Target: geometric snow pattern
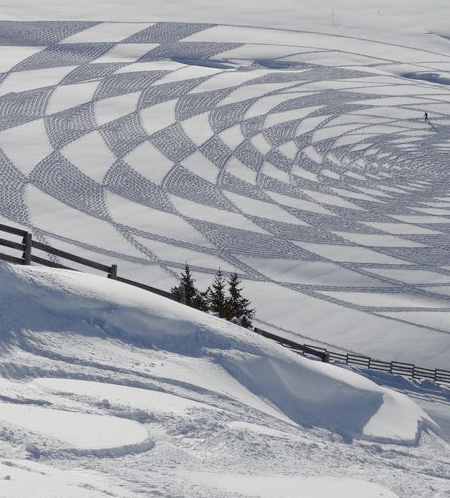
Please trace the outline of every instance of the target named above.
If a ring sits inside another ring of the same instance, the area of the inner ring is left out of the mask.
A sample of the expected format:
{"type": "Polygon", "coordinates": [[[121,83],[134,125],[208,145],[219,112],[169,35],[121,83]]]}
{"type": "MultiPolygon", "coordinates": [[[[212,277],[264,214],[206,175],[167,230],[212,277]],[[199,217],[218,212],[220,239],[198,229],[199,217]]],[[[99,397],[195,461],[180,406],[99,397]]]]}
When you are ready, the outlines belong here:
{"type": "MultiPolygon", "coordinates": [[[[371,314],[402,312],[400,321],[409,321],[404,312],[450,311],[450,199],[448,173],[450,106],[438,84],[428,85],[426,75],[409,73],[405,79],[372,70],[380,63],[384,69],[400,61],[364,58],[370,70],[312,63],[307,38],[285,47],[277,45],[277,59],[249,60],[250,45],[222,38],[227,31],[213,24],[165,23],[136,24],[136,31],[89,41],[89,33],[103,25],[96,22],[1,22],[0,56],[2,46],[24,48],[24,57],[0,75],[0,214],[3,219],[29,227],[41,239],[82,253],[111,255],[129,275],[150,280],[155,264],[168,274],[168,283],[185,261],[159,258],[150,249],[157,241],[208,256],[204,264],[193,269],[204,275],[216,271],[206,263],[218,257],[250,280],[281,284],[293,291],[371,314]],[[65,221],[75,229],[58,231],[54,216],[36,204],[50,198],[83,221],[91,219],[108,227],[110,236],[99,243],[77,219],[65,221]],[[429,124],[420,119],[425,109],[431,114],[429,124]],[[412,300],[397,299],[400,293],[412,300]],[[308,273],[318,271],[319,279],[308,273]]],[[[270,32],[271,46],[276,45],[276,30],[270,32]]]]}

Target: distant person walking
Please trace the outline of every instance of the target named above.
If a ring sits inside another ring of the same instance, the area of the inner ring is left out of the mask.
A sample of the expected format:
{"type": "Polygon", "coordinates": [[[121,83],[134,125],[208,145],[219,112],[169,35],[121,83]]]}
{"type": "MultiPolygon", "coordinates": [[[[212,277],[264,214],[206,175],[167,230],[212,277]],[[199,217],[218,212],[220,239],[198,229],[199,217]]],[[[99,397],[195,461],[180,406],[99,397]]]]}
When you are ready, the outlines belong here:
{"type": "Polygon", "coordinates": [[[426,111],[424,114],[424,121],[427,122],[429,121],[428,117],[428,113],[426,111]]]}

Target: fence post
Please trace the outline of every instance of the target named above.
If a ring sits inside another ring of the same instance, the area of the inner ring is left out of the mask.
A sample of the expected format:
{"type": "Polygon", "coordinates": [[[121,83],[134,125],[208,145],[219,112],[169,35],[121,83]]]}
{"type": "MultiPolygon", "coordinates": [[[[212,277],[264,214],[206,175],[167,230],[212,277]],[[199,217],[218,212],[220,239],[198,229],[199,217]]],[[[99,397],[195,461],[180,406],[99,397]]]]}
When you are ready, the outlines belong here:
{"type": "Polygon", "coordinates": [[[31,264],[31,260],[32,240],[32,234],[28,232],[27,232],[25,236],[23,238],[23,243],[25,247],[23,254],[23,264],[25,265],[29,265],[31,264]]]}
{"type": "Polygon", "coordinates": [[[110,271],[108,275],[108,278],[113,279],[117,279],[117,264],[112,264],[111,267],[110,271]]]}

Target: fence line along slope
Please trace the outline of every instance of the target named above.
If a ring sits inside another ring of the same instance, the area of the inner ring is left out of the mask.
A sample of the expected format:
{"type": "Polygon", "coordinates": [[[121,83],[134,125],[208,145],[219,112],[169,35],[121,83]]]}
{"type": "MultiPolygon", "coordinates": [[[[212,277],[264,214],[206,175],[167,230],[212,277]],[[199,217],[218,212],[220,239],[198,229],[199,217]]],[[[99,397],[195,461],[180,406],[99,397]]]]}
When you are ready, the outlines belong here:
{"type": "MultiPolygon", "coordinates": [[[[109,266],[80,257],[38,242],[33,241],[32,234],[17,228],[0,224],[0,231],[19,236],[23,239],[21,243],[6,239],[0,238],[0,246],[11,250],[18,250],[22,252],[22,257],[0,252],[0,259],[13,263],[28,265],[35,263],[55,268],[68,269],[75,269],[48,259],[49,256],[56,256],[65,260],[69,260],[69,264],[75,263],[75,266],[87,267],[90,271],[97,270],[106,273],[108,278],[140,288],[173,300],[177,300],[172,293],[138,282],[118,276],[117,264],[113,264],[109,266]],[[33,254],[33,249],[43,251],[47,254],[47,258],[33,254]]],[[[336,362],[351,365],[365,369],[386,372],[416,379],[429,379],[435,382],[446,383],[450,384],[450,371],[441,369],[430,369],[419,367],[409,363],[391,361],[391,362],[382,361],[372,358],[349,353],[341,353],[308,344],[300,344],[257,327],[250,328],[258,334],[271,339],[286,347],[300,354],[309,356],[325,362],[336,362]]]]}

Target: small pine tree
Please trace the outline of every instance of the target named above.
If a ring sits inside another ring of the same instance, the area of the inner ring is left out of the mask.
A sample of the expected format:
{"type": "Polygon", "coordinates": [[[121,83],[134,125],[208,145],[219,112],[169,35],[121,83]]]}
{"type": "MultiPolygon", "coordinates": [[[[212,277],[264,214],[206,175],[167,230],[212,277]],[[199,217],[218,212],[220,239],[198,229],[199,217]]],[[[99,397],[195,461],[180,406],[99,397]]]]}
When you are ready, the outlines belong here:
{"type": "Polygon", "coordinates": [[[194,284],[195,282],[191,272],[188,264],[186,262],[184,274],[182,271],[180,278],[178,286],[172,287],[171,292],[179,302],[181,302],[189,306],[193,306],[194,301],[199,293],[194,284]]]}
{"type": "Polygon", "coordinates": [[[208,286],[208,289],[204,292],[200,292],[198,291],[195,297],[194,297],[192,306],[197,309],[201,311],[207,312],[209,309],[208,301],[209,299],[210,288],[208,286]]]}
{"type": "Polygon", "coordinates": [[[219,269],[216,274],[212,285],[208,293],[208,306],[210,311],[217,313],[219,317],[226,318],[227,314],[227,299],[225,293],[226,285],[226,281],[222,274],[221,270],[219,269]]]}
{"type": "Polygon", "coordinates": [[[255,310],[250,308],[250,301],[242,296],[242,290],[241,281],[238,275],[234,272],[230,276],[228,280],[228,285],[229,297],[227,300],[227,319],[232,320],[236,320],[236,322],[247,328],[251,326],[252,322],[251,321],[255,314],[255,310]]]}
{"type": "Polygon", "coordinates": [[[192,275],[189,265],[186,262],[184,272],[181,272],[179,284],[171,288],[171,294],[180,302],[205,312],[210,311],[227,320],[232,320],[245,327],[250,327],[252,323],[251,321],[256,311],[250,308],[250,301],[242,296],[242,290],[241,281],[236,273],[232,273],[227,281],[224,277],[220,269],[216,273],[213,283],[205,292],[200,292],[195,286],[195,280],[192,275]],[[228,282],[228,296],[226,296],[226,287],[228,282]]]}

